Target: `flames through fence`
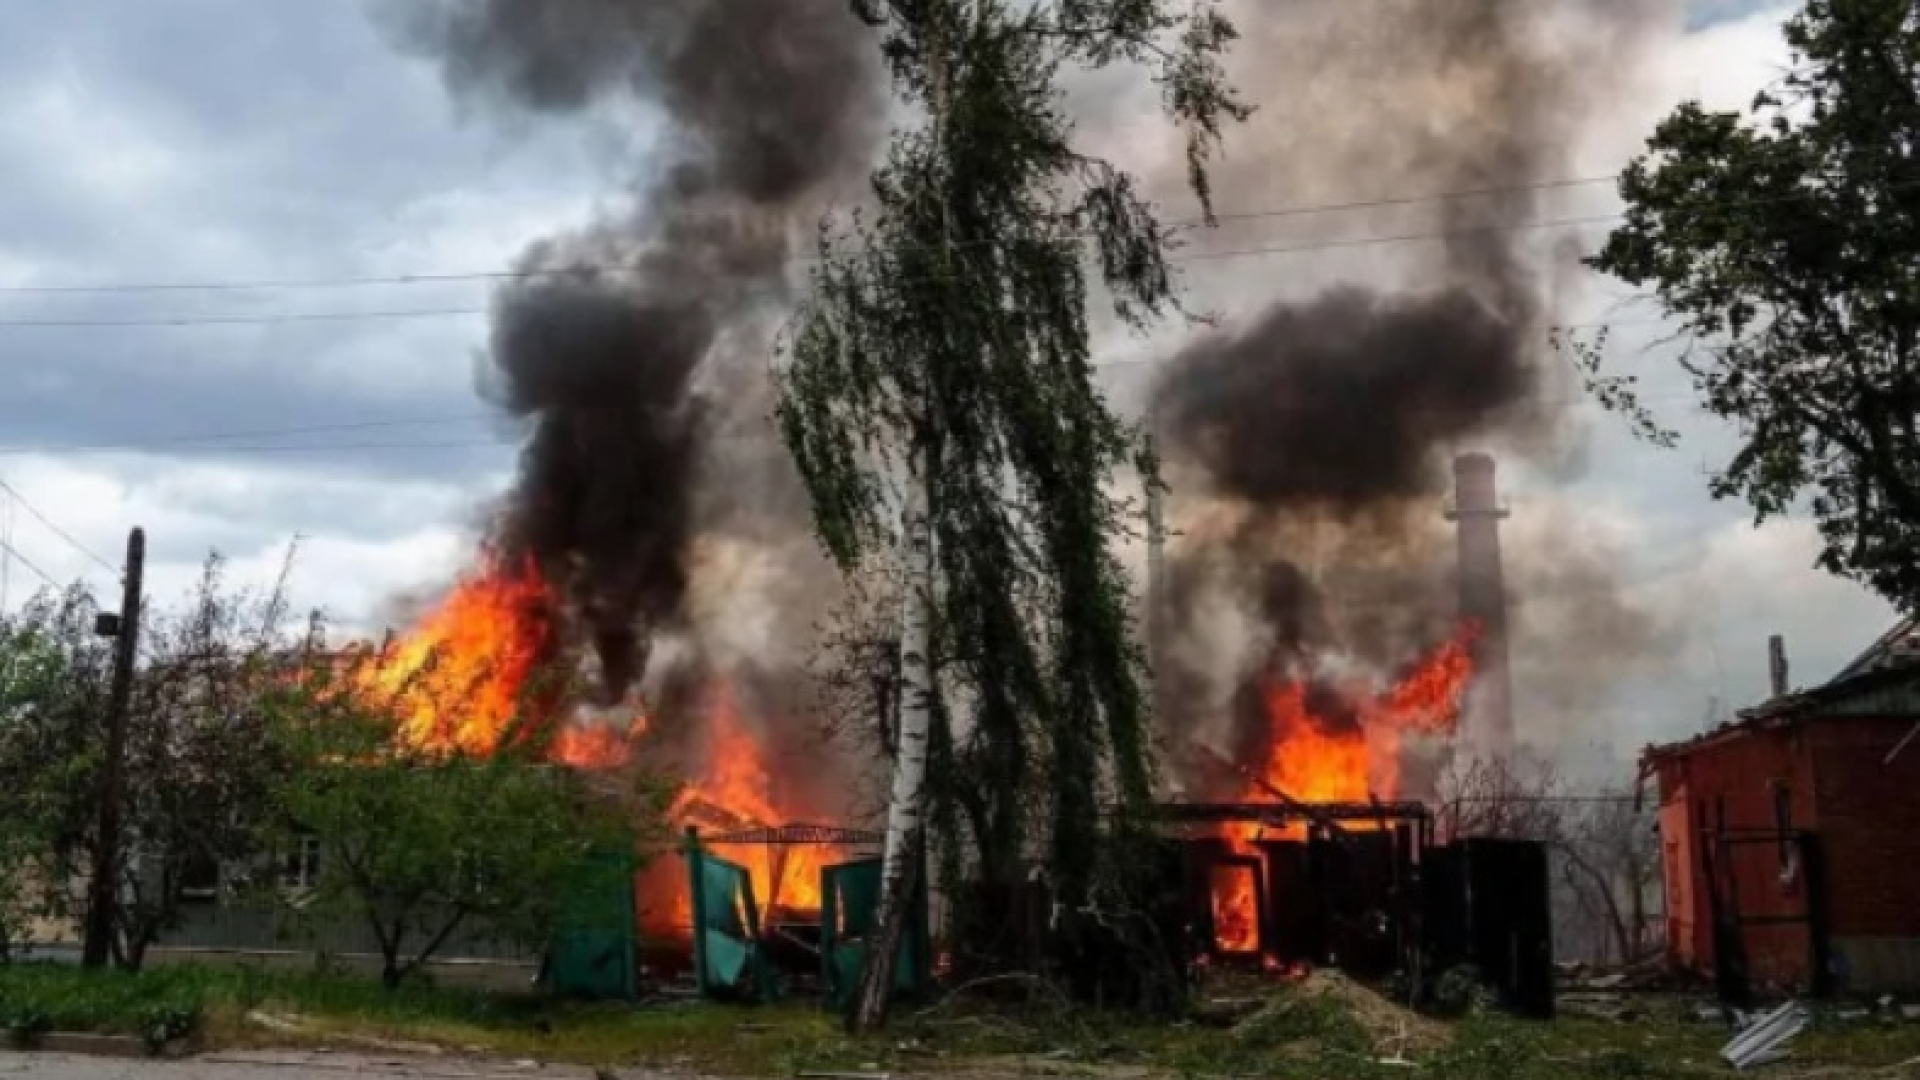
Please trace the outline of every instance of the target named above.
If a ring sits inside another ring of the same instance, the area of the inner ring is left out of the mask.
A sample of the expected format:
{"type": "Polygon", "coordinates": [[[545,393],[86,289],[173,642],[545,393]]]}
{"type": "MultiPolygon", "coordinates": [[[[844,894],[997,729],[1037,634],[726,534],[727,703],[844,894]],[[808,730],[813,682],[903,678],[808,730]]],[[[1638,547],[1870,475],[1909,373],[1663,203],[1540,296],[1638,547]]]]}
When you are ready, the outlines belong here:
{"type": "MultiPolygon", "coordinates": [[[[359,691],[393,704],[405,738],[427,749],[490,754],[512,739],[545,739],[553,760],[583,769],[622,768],[646,745],[653,719],[636,706],[610,720],[605,709],[587,723],[570,719],[567,687],[542,683],[558,644],[553,595],[534,568],[486,559],[407,633],[389,642],[352,676],[359,691]]],[[[1474,625],[1467,624],[1390,683],[1351,679],[1332,684],[1268,675],[1251,686],[1262,714],[1258,746],[1240,748],[1232,776],[1216,794],[1243,804],[1295,799],[1308,804],[1392,799],[1401,795],[1403,743],[1409,738],[1450,733],[1473,673],[1474,625]]],[[[816,809],[777,797],[785,787],[766,740],[764,718],[749,716],[738,691],[723,678],[714,678],[684,704],[697,747],[679,763],[687,775],[668,812],[674,824],[725,833],[818,819],[816,809]]],[[[1305,825],[1223,820],[1214,833],[1236,860],[1216,866],[1211,883],[1215,944],[1222,953],[1260,953],[1263,948],[1256,898],[1267,870],[1264,842],[1305,837],[1305,825]]],[[[829,845],[746,846],[739,855],[772,919],[815,918],[821,908],[820,871],[848,853],[829,845]]],[[[683,879],[662,864],[640,876],[642,928],[656,936],[684,938],[691,926],[691,902],[683,879]]]]}

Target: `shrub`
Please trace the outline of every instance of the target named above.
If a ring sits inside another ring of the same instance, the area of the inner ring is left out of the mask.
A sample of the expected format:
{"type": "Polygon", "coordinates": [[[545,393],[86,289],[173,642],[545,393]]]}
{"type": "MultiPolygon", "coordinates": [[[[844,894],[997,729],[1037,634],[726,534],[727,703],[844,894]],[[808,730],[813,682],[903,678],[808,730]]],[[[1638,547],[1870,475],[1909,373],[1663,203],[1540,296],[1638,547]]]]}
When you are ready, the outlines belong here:
{"type": "Polygon", "coordinates": [[[1442,1017],[1456,1018],[1483,1013],[1493,1005],[1494,996],[1482,980],[1477,969],[1469,965],[1459,965],[1444,972],[1436,984],[1431,1010],[1442,1017]]]}
{"type": "Polygon", "coordinates": [[[203,1011],[198,1003],[166,1003],[147,1007],[139,1017],[140,1036],[149,1048],[156,1051],[177,1040],[190,1037],[199,1031],[203,1011]]]}

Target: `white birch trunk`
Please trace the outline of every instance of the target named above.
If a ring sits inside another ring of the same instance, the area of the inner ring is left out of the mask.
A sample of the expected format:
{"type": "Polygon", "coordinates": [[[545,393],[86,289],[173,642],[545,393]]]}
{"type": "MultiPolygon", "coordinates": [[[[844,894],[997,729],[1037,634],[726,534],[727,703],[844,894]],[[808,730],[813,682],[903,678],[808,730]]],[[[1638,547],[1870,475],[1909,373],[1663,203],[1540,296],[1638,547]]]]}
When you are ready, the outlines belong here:
{"type": "Polygon", "coordinates": [[[909,870],[909,859],[919,845],[910,843],[923,827],[925,785],[929,735],[934,698],[934,676],[931,653],[931,593],[934,583],[934,564],[929,515],[928,483],[923,459],[910,483],[904,521],[907,588],[903,599],[898,729],[883,859],[883,877],[890,897],[899,879],[909,870]]]}
{"type": "MultiPolygon", "coordinates": [[[[936,678],[931,651],[931,623],[936,571],[930,520],[930,491],[940,463],[925,430],[913,430],[914,445],[903,521],[906,591],[903,601],[898,725],[883,856],[881,900],[847,1027],[858,1035],[883,1025],[893,988],[895,963],[916,889],[916,875],[924,848],[925,780],[936,678]]],[[[937,36],[929,53],[931,118],[936,141],[944,141],[948,112],[947,60],[937,36]]],[[[936,410],[927,402],[920,422],[929,424],[936,410]]],[[[951,222],[943,222],[944,242],[951,243],[951,222]]],[[[949,213],[942,199],[943,219],[949,213]]]]}
{"type": "Polygon", "coordinates": [[[925,784],[936,678],[931,655],[931,609],[935,572],[929,514],[930,458],[920,455],[911,476],[904,515],[906,590],[902,607],[901,684],[897,700],[897,735],[884,848],[879,909],[847,1023],[855,1035],[883,1025],[895,980],[895,965],[914,905],[924,842],[925,784]]]}

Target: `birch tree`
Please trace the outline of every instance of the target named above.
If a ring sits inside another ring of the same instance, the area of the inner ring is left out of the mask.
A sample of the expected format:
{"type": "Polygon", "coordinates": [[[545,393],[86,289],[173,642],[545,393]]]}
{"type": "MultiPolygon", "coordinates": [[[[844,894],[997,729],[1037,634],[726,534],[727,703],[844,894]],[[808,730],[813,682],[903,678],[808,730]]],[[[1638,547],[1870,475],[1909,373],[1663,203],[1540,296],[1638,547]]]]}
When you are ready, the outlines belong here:
{"type": "Polygon", "coordinates": [[[1137,509],[1111,493],[1110,479],[1129,463],[1155,483],[1158,469],[1135,431],[1110,411],[1093,380],[1087,298],[1099,287],[1123,324],[1139,329],[1177,309],[1167,229],[1126,170],[1076,149],[1061,90],[1062,72],[1137,65],[1157,83],[1168,119],[1184,129],[1190,185],[1210,221],[1207,163],[1226,123],[1246,115],[1219,67],[1235,29],[1205,0],[849,0],[876,37],[907,115],[873,177],[873,210],[825,229],[811,294],[785,350],[778,420],[811,495],[819,538],[845,575],[880,560],[903,568],[900,671],[880,932],[871,944],[851,1025],[857,1030],[882,1021],[894,956],[929,821],[939,834],[942,871],[1009,885],[1030,846],[1043,851],[1058,901],[1084,904],[1109,822],[1133,822],[1151,787],[1147,707],[1128,582],[1113,548],[1137,509]]]}

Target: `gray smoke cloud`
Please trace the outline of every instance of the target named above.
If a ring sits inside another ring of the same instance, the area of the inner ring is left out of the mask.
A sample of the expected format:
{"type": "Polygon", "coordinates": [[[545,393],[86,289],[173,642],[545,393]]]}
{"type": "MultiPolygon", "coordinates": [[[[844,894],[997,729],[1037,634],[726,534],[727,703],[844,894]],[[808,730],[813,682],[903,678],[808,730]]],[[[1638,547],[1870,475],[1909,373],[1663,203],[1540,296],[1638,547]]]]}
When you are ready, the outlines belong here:
{"type": "MultiPolygon", "coordinates": [[[[1428,239],[1358,251],[1276,262],[1232,283],[1232,292],[1265,291],[1251,313],[1182,346],[1159,370],[1149,406],[1177,497],[1174,516],[1185,534],[1173,547],[1154,622],[1160,719],[1174,738],[1225,722],[1216,739],[1237,747],[1258,741],[1261,717],[1232,707],[1232,695],[1254,672],[1282,667],[1310,679],[1330,664],[1358,664],[1389,676],[1455,630],[1454,545],[1441,513],[1451,454],[1487,443],[1547,461],[1578,437],[1553,399],[1567,393],[1547,345],[1556,272],[1528,241],[1530,224],[1554,215],[1548,182],[1568,176],[1575,133],[1627,72],[1665,0],[1581,0],[1549,6],[1522,0],[1247,3],[1232,12],[1243,31],[1241,85],[1261,108],[1220,177],[1218,201],[1225,210],[1375,201],[1332,216],[1287,218],[1289,228],[1321,224],[1329,237],[1413,235],[1428,239]],[[1237,608],[1253,627],[1239,652],[1182,648],[1225,608],[1237,608]],[[1477,193],[1413,203],[1398,198],[1413,193],[1477,193]]],[[[1621,603],[1599,563],[1580,560],[1581,584],[1615,636],[1580,660],[1591,672],[1647,643],[1657,628],[1621,603]]],[[[1259,221],[1235,223],[1237,247],[1259,221]]]]}
{"type": "Polygon", "coordinates": [[[531,432],[495,535],[499,556],[533,559],[561,596],[565,613],[597,657],[607,699],[623,697],[646,671],[651,641],[683,614],[697,539],[745,499],[744,484],[792,487],[762,452],[717,449],[715,430],[732,428],[740,371],[766,362],[752,331],[785,296],[790,259],[829,195],[866,169],[885,111],[874,43],[840,0],[450,0],[395,12],[401,41],[441,61],[446,81],[459,99],[493,109],[551,115],[644,107],[664,118],[664,161],[635,183],[632,210],[535,244],[519,259],[520,278],[499,292],[483,390],[531,432]],[[718,503],[702,491],[734,491],[718,503]]]}

